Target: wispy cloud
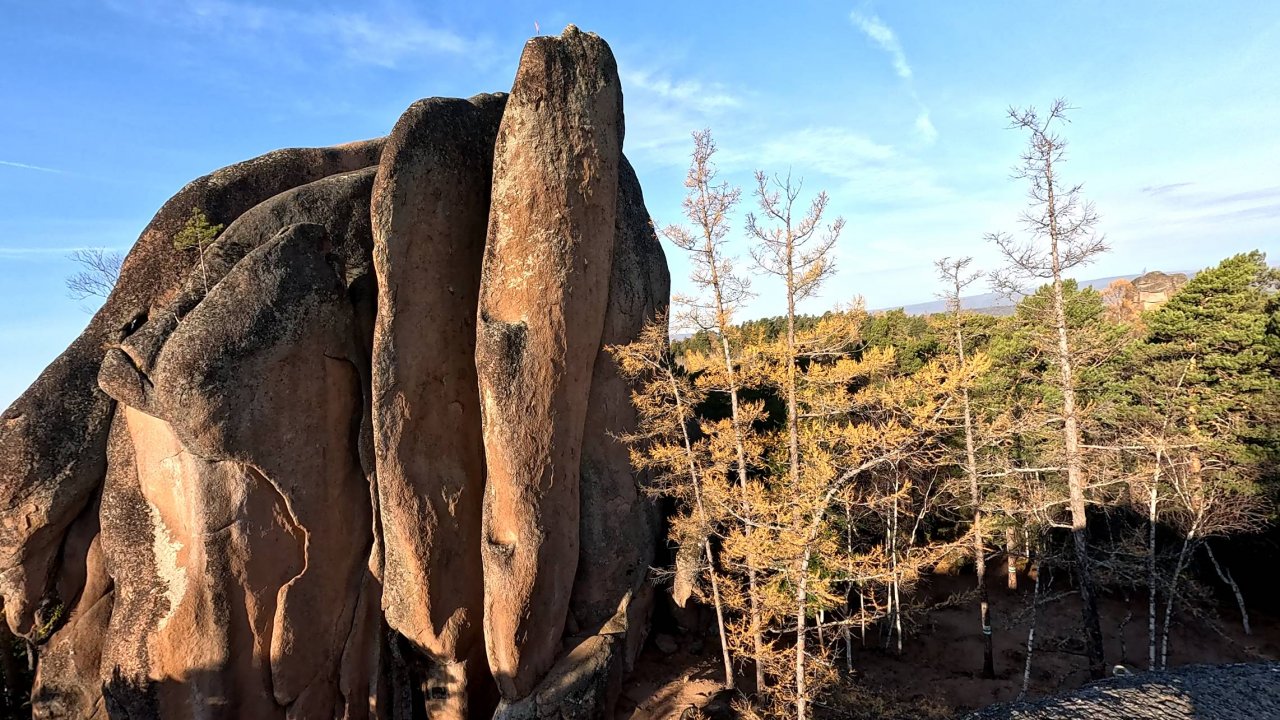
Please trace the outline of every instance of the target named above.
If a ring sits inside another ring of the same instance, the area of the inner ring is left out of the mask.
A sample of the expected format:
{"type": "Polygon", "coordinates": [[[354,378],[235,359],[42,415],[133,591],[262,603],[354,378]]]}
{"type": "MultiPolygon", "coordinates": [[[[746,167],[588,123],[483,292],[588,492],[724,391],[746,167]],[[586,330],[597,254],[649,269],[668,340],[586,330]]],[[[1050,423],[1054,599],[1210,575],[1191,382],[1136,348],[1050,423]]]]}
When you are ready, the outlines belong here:
{"type": "Polygon", "coordinates": [[[11,161],[0,160],[0,166],[12,167],[13,168],[58,174],[62,174],[64,172],[57,169],[36,165],[11,161]]]}
{"type": "Polygon", "coordinates": [[[906,206],[918,207],[920,203],[937,203],[949,201],[955,193],[940,183],[936,171],[912,156],[862,133],[842,127],[826,126],[768,134],[755,143],[747,143],[740,139],[731,146],[726,145],[718,157],[722,167],[735,172],[759,169],[810,177],[816,187],[826,186],[834,198],[859,206],[871,204],[887,207],[906,206]]]}
{"type": "Polygon", "coordinates": [[[926,144],[931,144],[937,140],[938,132],[931,120],[929,109],[920,99],[915,90],[913,80],[914,74],[898,36],[886,23],[873,12],[855,10],[850,13],[850,21],[878,47],[889,56],[895,73],[906,85],[919,110],[914,126],[921,140],[926,144]]]}
{"type": "Polygon", "coordinates": [[[910,80],[912,76],[912,71],[896,33],[874,13],[855,11],[850,14],[851,20],[858,28],[891,57],[895,72],[904,80],[910,80]]]}
{"type": "Polygon", "coordinates": [[[893,147],[876,142],[864,134],[838,127],[812,127],[768,137],[754,147],[743,147],[722,151],[721,162],[728,167],[747,167],[760,166],[773,169],[791,167],[801,172],[813,170],[836,178],[856,178],[867,166],[885,166],[897,156],[893,147]]]}
{"type": "Polygon", "coordinates": [[[1194,185],[1190,182],[1175,183],[1156,185],[1141,186],[1140,191],[1144,194],[1155,196],[1164,195],[1194,185]]]}
{"type": "Polygon", "coordinates": [[[710,112],[741,105],[741,100],[719,84],[708,84],[692,79],[672,80],[670,77],[646,70],[629,70],[620,74],[625,88],[651,93],[660,98],[680,104],[700,112],[710,112]]]}
{"type": "Polygon", "coordinates": [[[690,77],[678,77],[656,69],[634,68],[621,72],[627,117],[627,151],[643,153],[648,160],[661,164],[679,166],[688,163],[691,131],[718,124],[724,112],[743,106],[741,94],[721,83],[690,77]]]}
{"type": "Polygon", "coordinates": [[[409,59],[434,55],[464,56],[480,49],[479,42],[425,20],[412,5],[390,1],[372,3],[355,10],[340,6],[312,5],[303,10],[231,0],[177,0],[137,2],[130,0],[110,0],[109,5],[117,11],[154,22],[178,26],[224,37],[278,40],[284,36],[310,38],[318,49],[333,49],[352,63],[392,68],[409,59]]]}
{"type": "Polygon", "coordinates": [[[937,139],[938,133],[931,121],[929,111],[923,108],[917,117],[915,123],[916,130],[927,143],[932,143],[937,139]]]}
{"type": "Polygon", "coordinates": [[[1245,203],[1253,203],[1259,201],[1273,201],[1280,197],[1280,187],[1267,187],[1244,191],[1222,194],[1207,194],[1197,200],[1195,204],[1206,207],[1245,203]]]}

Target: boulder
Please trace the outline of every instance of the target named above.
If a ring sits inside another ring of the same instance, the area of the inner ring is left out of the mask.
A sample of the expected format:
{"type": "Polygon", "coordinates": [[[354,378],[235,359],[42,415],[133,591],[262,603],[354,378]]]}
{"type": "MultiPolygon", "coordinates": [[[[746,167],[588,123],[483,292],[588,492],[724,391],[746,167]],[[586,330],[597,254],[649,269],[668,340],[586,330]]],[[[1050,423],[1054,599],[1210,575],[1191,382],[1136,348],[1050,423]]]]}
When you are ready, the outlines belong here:
{"type": "Polygon", "coordinates": [[[196,208],[202,210],[214,224],[230,223],[250,208],[284,191],[327,176],[374,165],[381,152],[383,140],[373,140],[326,148],[304,148],[279,150],[211,173],[188,184],[162,207],[142,233],[124,262],[116,288],[82,333],[0,417],[0,581],[8,623],[17,633],[28,634],[36,622],[36,610],[67,601],[52,597],[57,583],[58,559],[68,526],[83,510],[104,480],[107,438],[113,410],[111,401],[96,385],[103,348],[144,322],[156,301],[164,301],[178,290],[196,259],[196,253],[175,251],[172,241],[196,208]]]}
{"type": "Polygon", "coordinates": [[[388,624],[436,662],[436,676],[429,679],[432,717],[465,719],[474,704],[477,716],[494,702],[482,635],[483,587],[480,552],[485,465],[475,361],[476,315],[492,180],[493,148],[506,96],[488,95],[467,100],[434,98],[409,106],[392,131],[378,169],[373,193],[374,257],[379,298],[372,350],[373,439],[384,553],[382,607],[388,624]]]}
{"type": "Polygon", "coordinates": [[[579,468],[589,392],[606,311],[617,202],[617,181],[623,131],[620,88],[613,54],[601,39],[571,26],[559,37],[537,37],[527,42],[496,140],[489,228],[481,276],[476,354],[488,475],[483,510],[484,625],[487,655],[501,694],[511,700],[525,697],[556,660],[569,606],[579,548],[579,468]]]}
{"type": "Polygon", "coordinates": [[[292,225],[239,261],[160,341],[158,350],[137,350],[127,339],[104,360],[103,388],[121,403],[135,457],[136,476],[107,491],[125,496],[105,503],[125,513],[102,527],[108,556],[133,566],[109,568],[119,587],[120,612],[113,613],[108,692],[114,702],[149,708],[162,717],[315,717],[367,699],[340,696],[340,666],[360,595],[371,539],[370,491],[355,447],[362,405],[358,346],[346,284],[323,225],[292,225]],[[151,557],[124,559],[122,554],[147,548],[151,557]]]}

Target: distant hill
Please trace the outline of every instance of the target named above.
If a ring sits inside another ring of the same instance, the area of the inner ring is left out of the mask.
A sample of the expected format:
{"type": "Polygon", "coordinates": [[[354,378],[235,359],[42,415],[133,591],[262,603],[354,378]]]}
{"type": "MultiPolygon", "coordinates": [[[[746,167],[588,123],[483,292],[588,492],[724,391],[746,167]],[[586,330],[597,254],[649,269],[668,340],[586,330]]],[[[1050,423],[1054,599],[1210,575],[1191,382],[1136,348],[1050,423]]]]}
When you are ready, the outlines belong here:
{"type": "MultiPolygon", "coordinates": [[[[977,312],[994,315],[1010,315],[1016,302],[996,292],[961,297],[962,308],[977,312]]],[[[926,315],[946,311],[945,300],[938,299],[933,301],[900,306],[907,315],[926,315]]],[[[1133,274],[1087,280],[1079,284],[1099,291],[1106,288],[1110,283],[1118,279],[1133,280],[1141,275],[1133,274]]],[[[894,306],[872,310],[876,312],[898,309],[894,306]]]]}

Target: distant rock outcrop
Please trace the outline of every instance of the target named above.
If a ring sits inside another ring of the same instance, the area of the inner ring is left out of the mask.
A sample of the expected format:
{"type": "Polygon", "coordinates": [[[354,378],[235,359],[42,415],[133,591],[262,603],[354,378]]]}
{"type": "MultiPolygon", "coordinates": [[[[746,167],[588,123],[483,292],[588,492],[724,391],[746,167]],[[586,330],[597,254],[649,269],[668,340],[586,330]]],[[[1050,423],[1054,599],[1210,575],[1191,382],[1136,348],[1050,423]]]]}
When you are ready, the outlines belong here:
{"type": "Polygon", "coordinates": [[[1168,274],[1158,271],[1151,271],[1140,276],[1131,281],[1140,310],[1145,311],[1161,306],[1188,282],[1188,275],[1181,273],[1168,274]]]}
{"type": "Polygon", "coordinates": [[[0,418],[0,586],[9,626],[41,644],[32,705],[36,717],[111,718],[594,718],[607,716],[648,629],[658,516],[618,437],[636,427],[629,392],[605,346],[630,341],[668,302],[669,276],[634,173],[622,154],[622,95],[612,54],[604,41],[570,26],[561,37],[536,37],[526,46],[511,94],[418,101],[405,112],[388,138],[323,149],[284,150],[229,167],[191,183],[161,209],[125,261],[119,284],[81,337],[0,418]],[[173,239],[195,209],[226,228],[204,252],[175,250],[173,239]]]}

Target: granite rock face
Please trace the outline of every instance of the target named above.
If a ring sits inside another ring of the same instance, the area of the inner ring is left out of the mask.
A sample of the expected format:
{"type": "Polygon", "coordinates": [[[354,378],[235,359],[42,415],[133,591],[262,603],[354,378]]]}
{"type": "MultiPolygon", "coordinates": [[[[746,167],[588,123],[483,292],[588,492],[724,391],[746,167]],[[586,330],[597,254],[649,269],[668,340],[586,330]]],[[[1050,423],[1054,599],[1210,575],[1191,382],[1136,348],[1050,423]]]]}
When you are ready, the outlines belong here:
{"type": "Polygon", "coordinates": [[[570,27],[560,38],[537,37],[526,46],[511,94],[422,100],[408,108],[388,138],[328,148],[278,151],[213,173],[188,185],[161,209],[130,252],[114,292],[80,336],[0,418],[0,587],[9,626],[39,643],[33,714],[61,718],[365,718],[606,717],[647,631],[652,592],[649,577],[661,521],[617,436],[635,428],[636,415],[605,346],[632,340],[668,303],[669,276],[634,173],[622,154],[622,94],[613,57],[603,40],[570,27]],[[204,250],[176,251],[174,237],[197,208],[225,230],[204,250]]]}
{"type": "MultiPolygon", "coordinates": [[[[222,169],[191,182],[163,206],[139,237],[124,263],[116,289],[83,332],[0,417],[0,590],[10,624],[21,633],[30,632],[42,603],[61,584],[59,555],[70,525],[84,510],[104,481],[107,439],[113,413],[112,400],[98,389],[97,378],[103,349],[146,321],[156,303],[165,303],[180,289],[197,259],[193,253],[174,252],[173,239],[196,208],[204,212],[213,224],[228,224],[255,206],[282,192],[331,175],[376,164],[384,141],[374,140],[334,147],[280,150],[222,169]]],[[[62,603],[74,600],[64,592],[79,589],[63,587],[62,603]]]]}
{"type": "Polygon", "coordinates": [[[384,563],[382,605],[389,625],[434,658],[439,669],[433,682],[447,691],[435,710],[443,717],[467,717],[470,707],[483,708],[493,705],[483,641],[483,576],[481,566],[481,512],[485,480],[485,462],[475,360],[476,314],[489,208],[494,143],[506,98],[491,94],[468,101],[436,98],[415,103],[403,114],[392,133],[378,170],[373,201],[375,265],[380,299],[373,340],[373,430],[384,563]]]}
{"type": "Polygon", "coordinates": [[[617,203],[617,181],[622,138],[621,91],[612,55],[601,39],[572,29],[559,38],[539,37],[527,43],[497,137],[489,227],[481,278],[476,356],[488,466],[483,515],[484,619],[488,659],[504,699],[524,698],[555,661],[568,610],[579,550],[579,477],[588,399],[607,306],[617,203]]]}

